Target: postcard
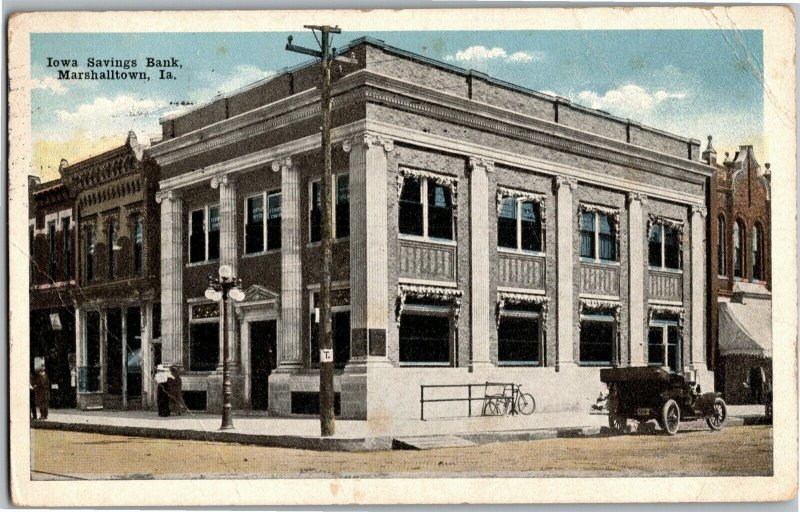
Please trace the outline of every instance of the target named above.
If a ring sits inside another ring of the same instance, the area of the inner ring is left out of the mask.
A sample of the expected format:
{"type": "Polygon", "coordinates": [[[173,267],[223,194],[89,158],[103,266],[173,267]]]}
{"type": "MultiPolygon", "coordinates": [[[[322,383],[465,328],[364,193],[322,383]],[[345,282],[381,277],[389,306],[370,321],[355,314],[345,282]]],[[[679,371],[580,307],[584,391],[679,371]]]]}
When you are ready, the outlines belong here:
{"type": "Polygon", "coordinates": [[[9,280],[11,487],[14,503],[27,506],[140,506],[773,501],[793,499],[797,491],[797,317],[795,19],[789,7],[615,8],[19,13],[9,19],[9,280]]]}

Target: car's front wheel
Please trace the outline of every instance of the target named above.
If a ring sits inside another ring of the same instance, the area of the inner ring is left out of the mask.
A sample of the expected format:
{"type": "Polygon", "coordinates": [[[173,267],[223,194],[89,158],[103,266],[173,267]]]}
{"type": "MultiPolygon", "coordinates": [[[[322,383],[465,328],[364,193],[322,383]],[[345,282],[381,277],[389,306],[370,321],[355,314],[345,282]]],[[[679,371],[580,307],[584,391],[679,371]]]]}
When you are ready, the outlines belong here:
{"type": "Polygon", "coordinates": [[[714,402],[712,415],[705,419],[710,429],[715,430],[720,430],[722,429],[727,418],[727,406],[722,398],[717,397],[714,402]]]}
{"type": "Polygon", "coordinates": [[[609,412],[608,419],[609,427],[613,434],[623,434],[626,432],[627,420],[625,417],[615,412],[609,412]]]}
{"type": "Polygon", "coordinates": [[[680,409],[676,401],[672,399],[669,399],[663,404],[661,417],[659,423],[662,428],[667,434],[672,435],[676,434],[678,430],[680,421],[680,409]]]}

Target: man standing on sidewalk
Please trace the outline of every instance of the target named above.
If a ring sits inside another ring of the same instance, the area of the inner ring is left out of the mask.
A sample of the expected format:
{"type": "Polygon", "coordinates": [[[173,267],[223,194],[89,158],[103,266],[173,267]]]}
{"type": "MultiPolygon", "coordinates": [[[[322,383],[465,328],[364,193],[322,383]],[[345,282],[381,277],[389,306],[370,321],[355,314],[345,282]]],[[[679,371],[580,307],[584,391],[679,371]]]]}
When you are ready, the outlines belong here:
{"type": "Polygon", "coordinates": [[[49,393],[50,383],[44,365],[39,370],[34,388],[36,405],[38,407],[41,419],[46,421],[48,414],[49,393]]]}

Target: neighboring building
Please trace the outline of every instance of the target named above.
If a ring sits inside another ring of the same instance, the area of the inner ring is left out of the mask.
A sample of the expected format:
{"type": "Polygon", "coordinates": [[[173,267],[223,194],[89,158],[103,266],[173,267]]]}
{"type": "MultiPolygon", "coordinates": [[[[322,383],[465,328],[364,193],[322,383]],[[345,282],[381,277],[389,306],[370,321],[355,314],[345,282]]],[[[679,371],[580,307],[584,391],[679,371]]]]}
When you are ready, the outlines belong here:
{"type": "Polygon", "coordinates": [[[716,384],[731,404],[752,403],[755,399],[754,387],[758,387],[762,381],[772,382],[771,284],[771,253],[770,178],[769,163],[764,172],[754,157],[752,146],[742,146],[731,160],[728,154],[722,164],[717,164],[716,155],[709,136],[708,148],[703,152],[702,159],[714,168],[711,214],[711,270],[718,277],[712,280],[712,298],[710,319],[713,352],[719,359],[716,363],[716,384]]]}
{"type": "Polygon", "coordinates": [[[54,387],[51,391],[51,407],[75,407],[77,376],[75,357],[75,313],[74,304],[75,282],[74,266],[75,258],[75,229],[72,202],[64,182],[60,179],[41,184],[38,178],[31,176],[29,182],[30,325],[30,370],[35,371],[43,364],[46,368],[50,381],[54,387]]]}
{"type": "Polygon", "coordinates": [[[153,398],[151,370],[160,357],[158,292],[159,288],[158,211],[154,200],[158,177],[157,166],[143,162],[143,149],[131,131],[123,146],[71,165],[64,161],[60,169],[63,181],[73,199],[76,232],[74,277],[77,287],[74,299],[76,325],[74,343],[77,359],[77,400],[79,408],[148,408],[153,398]]]}
{"type": "MultiPolygon", "coordinates": [[[[335,348],[337,409],[344,418],[369,419],[376,431],[390,429],[393,419],[419,417],[420,384],[517,383],[533,393],[541,410],[588,409],[601,389],[600,367],[652,364],[695,373],[705,390],[714,388],[706,349],[707,295],[707,210],[712,170],[700,161],[699,141],[670,134],[479,74],[427,59],[372,39],[359,39],[341,51],[355,56],[359,64],[335,66],[333,93],[334,234],[332,311],[335,348]]],[[[316,413],[319,383],[315,309],[322,261],[319,242],[320,108],[318,64],[308,64],[181,114],[162,119],[163,138],[148,150],[160,166],[162,326],[163,360],[183,366],[186,395],[194,408],[221,408],[221,329],[218,305],[203,298],[208,278],[224,263],[242,279],[247,298],[230,309],[237,316],[230,333],[234,374],[234,407],[265,409],[276,415],[316,413]]],[[[449,404],[450,410],[466,413],[466,403],[449,404]]],[[[444,412],[445,406],[433,404],[430,413],[444,412]]]]}

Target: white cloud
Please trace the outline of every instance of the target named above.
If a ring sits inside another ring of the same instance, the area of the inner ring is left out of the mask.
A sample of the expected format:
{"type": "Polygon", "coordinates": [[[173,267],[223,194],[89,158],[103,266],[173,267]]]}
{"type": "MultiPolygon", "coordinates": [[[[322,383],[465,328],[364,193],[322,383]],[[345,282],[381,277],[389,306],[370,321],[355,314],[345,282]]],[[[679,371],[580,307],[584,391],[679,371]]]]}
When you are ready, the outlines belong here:
{"type": "Polygon", "coordinates": [[[158,118],[167,106],[167,102],[161,99],[139,98],[125,94],[121,94],[113,98],[103,96],[95,98],[91,103],[84,103],[71,110],[58,110],[54,113],[56,119],[34,135],[35,139],[63,140],[72,137],[78,132],[89,138],[99,138],[116,134],[125,135],[131,129],[146,137],[159,132],[158,118]]]}
{"type": "Polygon", "coordinates": [[[444,58],[448,61],[469,62],[483,62],[491,60],[499,60],[508,63],[525,63],[543,60],[544,54],[538,51],[519,51],[509,54],[505,49],[498,47],[488,48],[484,46],[476,45],[459,51],[454,55],[449,55],[444,58]]]}
{"type": "Polygon", "coordinates": [[[586,90],[579,93],[577,97],[578,102],[595,109],[606,110],[617,115],[630,116],[642,116],[651,112],[659,105],[669,100],[681,100],[686,98],[688,94],[681,92],[671,92],[663,90],[650,91],[640,86],[633,84],[629,84],[606,92],[602,95],[592,91],[586,90]]]}
{"type": "Polygon", "coordinates": [[[229,93],[258,81],[275,75],[275,72],[271,70],[264,70],[256,66],[247,64],[241,64],[233,67],[231,71],[227,73],[208,72],[203,74],[201,78],[207,85],[194,90],[190,94],[192,101],[199,102],[205,102],[210,100],[216,95],[229,93]]]}
{"type": "Polygon", "coordinates": [[[67,89],[60,80],[50,76],[39,79],[31,79],[31,90],[48,90],[57,95],[62,95],[66,93],[67,89]]]}

